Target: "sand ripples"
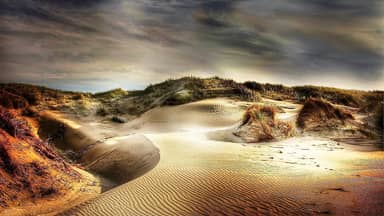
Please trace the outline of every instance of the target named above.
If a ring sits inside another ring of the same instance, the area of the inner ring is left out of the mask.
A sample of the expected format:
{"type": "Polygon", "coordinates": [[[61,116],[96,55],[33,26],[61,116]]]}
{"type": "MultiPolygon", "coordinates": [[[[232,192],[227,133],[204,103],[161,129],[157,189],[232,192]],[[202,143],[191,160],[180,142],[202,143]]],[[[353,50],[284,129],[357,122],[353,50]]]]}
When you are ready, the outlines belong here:
{"type": "Polygon", "coordinates": [[[308,215],[309,213],[303,206],[292,199],[281,194],[275,189],[274,182],[265,181],[254,175],[249,175],[226,170],[206,170],[198,168],[183,168],[159,167],[142,177],[112,190],[91,201],[75,207],[62,215],[308,215]]]}

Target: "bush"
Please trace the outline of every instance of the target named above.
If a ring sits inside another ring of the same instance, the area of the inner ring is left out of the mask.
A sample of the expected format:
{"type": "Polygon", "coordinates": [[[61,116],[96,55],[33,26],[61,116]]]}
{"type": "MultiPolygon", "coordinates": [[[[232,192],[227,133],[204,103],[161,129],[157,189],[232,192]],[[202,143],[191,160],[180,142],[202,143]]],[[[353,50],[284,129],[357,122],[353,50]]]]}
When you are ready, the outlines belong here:
{"type": "Polygon", "coordinates": [[[382,130],[383,130],[383,111],[384,113],[383,105],[380,103],[378,103],[375,109],[374,113],[374,117],[375,127],[377,127],[377,129],[382,130]]]}
{"type": "Polygon", "coordinates": [[[111,119],[112,122],[121,123],[125,123],[126,121],[123,117],[117,116],[113,116],[111,119]]]}
{"type": "Polygon", "coordinates": [[[79,93],[80,94],[76,94],[72,96],[72,99],[75,100],[80,100],[84,98],[84,95],[79,93]]]}
{"type": "Polygon", "coordinates": [[[244,86],[250,89],[255,91],[259,91],[263,92],[264,91],[264,87],[263,84],[258,83],[253,81],[248,81],[244,83],[244,86]]]}
{"type": "Polygon", "coordinates": [[[96,111],[96,115],[100,116],[104,116],[103,117],[109,114],[109,113],[105,107],[99,107],[96,111]]]}
{"type": "Polygon", "coordinates": [[[193,101],[193,98],[190,92],[186,90],[184,90],[175,93],[164,102],[164,105],[178,105],[187,103],[193,101]]]}

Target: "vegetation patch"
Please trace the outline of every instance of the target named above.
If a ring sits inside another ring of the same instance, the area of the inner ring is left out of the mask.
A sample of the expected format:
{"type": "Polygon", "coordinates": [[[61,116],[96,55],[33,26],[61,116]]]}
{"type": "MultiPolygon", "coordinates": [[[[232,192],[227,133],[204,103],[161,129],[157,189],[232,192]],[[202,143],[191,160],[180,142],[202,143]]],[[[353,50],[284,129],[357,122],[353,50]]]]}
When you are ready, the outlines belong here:
{"type": "Polygon", "coordinates": [[[310,98],[321,98],[331,102],[337,104],[354,107],[360,107],[365,103],[364,99],[367,94],[367,92],[360,91],[356,90],[347,90],[335,88],[328,87],[306,86],[300,86],[298,87],[294,87],[297,97],[300,101],[305,101],[310,98]]]}
{"type": "Polygon", "coordinates": [[[241,138],[246,142],[255,142],[270,141],[284,138],[293,136],[295,133],[295,129],[294,125],[288,122],[281,121],[276,119],[277,108],[272,106],[268,106],[260,105],[255,104],[248,107],[244,114],[241,124],[238,128],[233,134],[241,138]]]}
{"type": "Polygon", "coordinates": [[[119,123],[125,123],[126,121],[127,120],[122,117],[118,116],[113,116],[111,119],[112,122],[119,123]]]}
{"type": "Polygon", "coordinates": [[[297,125],[301,128],[308,130],[317,130],[327,128],[332,129],[337,128],[345,125],[349,121],[355,120],[352,113],[339,107],[337,107],[326,100],[322,99],[309,98],[305,103],[299,114],[297,121],[297,125]]]}
{"type": "Polygon", "coordinates": [[[0,106],[0,189],[0,209],[19,205],[25,202],[46,197],[65,193],[72,188],[68,182],[80,181],[81,178],[79,173],[72,168],[72,166],[62,159],[49,144],[41,140],[36,133],[37,129],[30,124],[28,120],[21,116],[22,110],[10,110],[0,106]]]}
{"type": "Polygon", "coordinates": [[[24,98],[15,94],[8,92],[4,90],[0,90],[0,99],[1,97],[0,104],[2,106],[11,109],[15,109],[24,108],[28,106],[28,101],[24,98]]]}
{"type": "Polygon", "coordinates": [[[194,98],[189,90],[182,90],[173,94],[173,95],[166,99],[166,100],[164,103],[164,105],[178,105],[187,103],[193,101],[194,98]]]}
{"type": "Polygon", "coordinates": [[[109,90],[111,91],[102,92],[94,94],[94,97],[101,99],[103,98],[106,99],[117,99],[128,95],[128,92],[120,88],[116,88],[118,89],[109,90]]]}
{"type": "Polygon", "coordinates": [[[98,107],[96,111],[96,115],[99,116],[105,117],[106,116],[110,113],[109,112],[106,107],[102,106],[100,107],[98,107]]]}

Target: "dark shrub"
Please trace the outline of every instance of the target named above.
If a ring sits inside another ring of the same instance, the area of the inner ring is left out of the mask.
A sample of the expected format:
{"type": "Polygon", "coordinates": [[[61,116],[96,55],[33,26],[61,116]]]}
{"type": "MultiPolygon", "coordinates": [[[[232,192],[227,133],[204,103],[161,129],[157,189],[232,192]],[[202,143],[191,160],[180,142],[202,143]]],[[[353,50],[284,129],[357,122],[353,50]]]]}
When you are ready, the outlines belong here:
{"type": "Polygon", "coordinates": [[[118,116],[113,116],[111,119],[111,121],[118,123],[124,123],[127,121],[123,118],[118,116]]]}
{"type": "Polygon", "coordinates": [[[252,90],[259,91],[264,91],[264,87],[263,84],[258,83],[253,81],[248,81],[244,83],[244,86],[252,90]]]}
{"type": "Polygon", "coordinates": [[[108,112],[106,108],[104,107],[99,107],[96,111],[96,115],[100,116],[104,116],[103,117],[109,114],[108,113],[108,112]]]}

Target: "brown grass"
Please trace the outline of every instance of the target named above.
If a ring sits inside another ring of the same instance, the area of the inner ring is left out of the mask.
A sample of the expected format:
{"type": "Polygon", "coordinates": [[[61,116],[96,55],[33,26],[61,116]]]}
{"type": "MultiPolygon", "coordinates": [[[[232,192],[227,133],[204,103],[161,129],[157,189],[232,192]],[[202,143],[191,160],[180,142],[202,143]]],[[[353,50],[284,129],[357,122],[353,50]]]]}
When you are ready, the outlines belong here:
{"type": "Polygon", "coordinates": [[[0,89],[0,99],[1,97],[0,104],[2,106],[11,109],[15,109],[24,108],[28,106],[28,101],[24,98],[15,94],[0,89]]]}
{"type": "Polygon", "coordinates": [[[309,98],[304,104],[302,109],[299,114],[297,121],[297,125],[302,128],[309,127],[310,124],[321,126],[330,126],[329,122],[330,123],[335,124],[344,124],[348,120],[353,120],[354,118],[352,114],[348,111],[333,105],[329,102],[323,99],[309,98]]]}
{"type": "Polygon", "coordinates": [[[252,142],[264,141],[271,140],[281,137],[288,137],[294,135],[295,128],[293,124],[287,122],[283,122],[276,119],[277,108],[272,106],[259,105],[255,104],[247,108],[245,112],[240,126],[238,131],[233,134],[241,137],[246,140],[252,140],[252,142]]]}
{"type": "Polygon", "coordinates": [[[20,98],[18,97],[13,97],[12,106],[8,109],[0,106],[0,197],[0,213],[4,208],[13,207],[25,202],[64,194],[71,189],[71,182],[80,180],[80,174],[71,168],[73,167],[63,160],[48,143],[40,139],[37,134],[38,129],[38,125],[36,120],[29,117],[22,116],[23,112],[21,109],[14,109],[20,98]]]}
{"type": "Polygon", "coordinates": [[[255,104],[250,106],[249,106],[243,116],[242,122],[241,126],[251,123],[255,121],[261,121],[265,120],[265,116],[266,117],[273,121],[274,124],[275,122],[275,118],[277,110],[277,108],[272,106],[264,106],[255,104]]]}

